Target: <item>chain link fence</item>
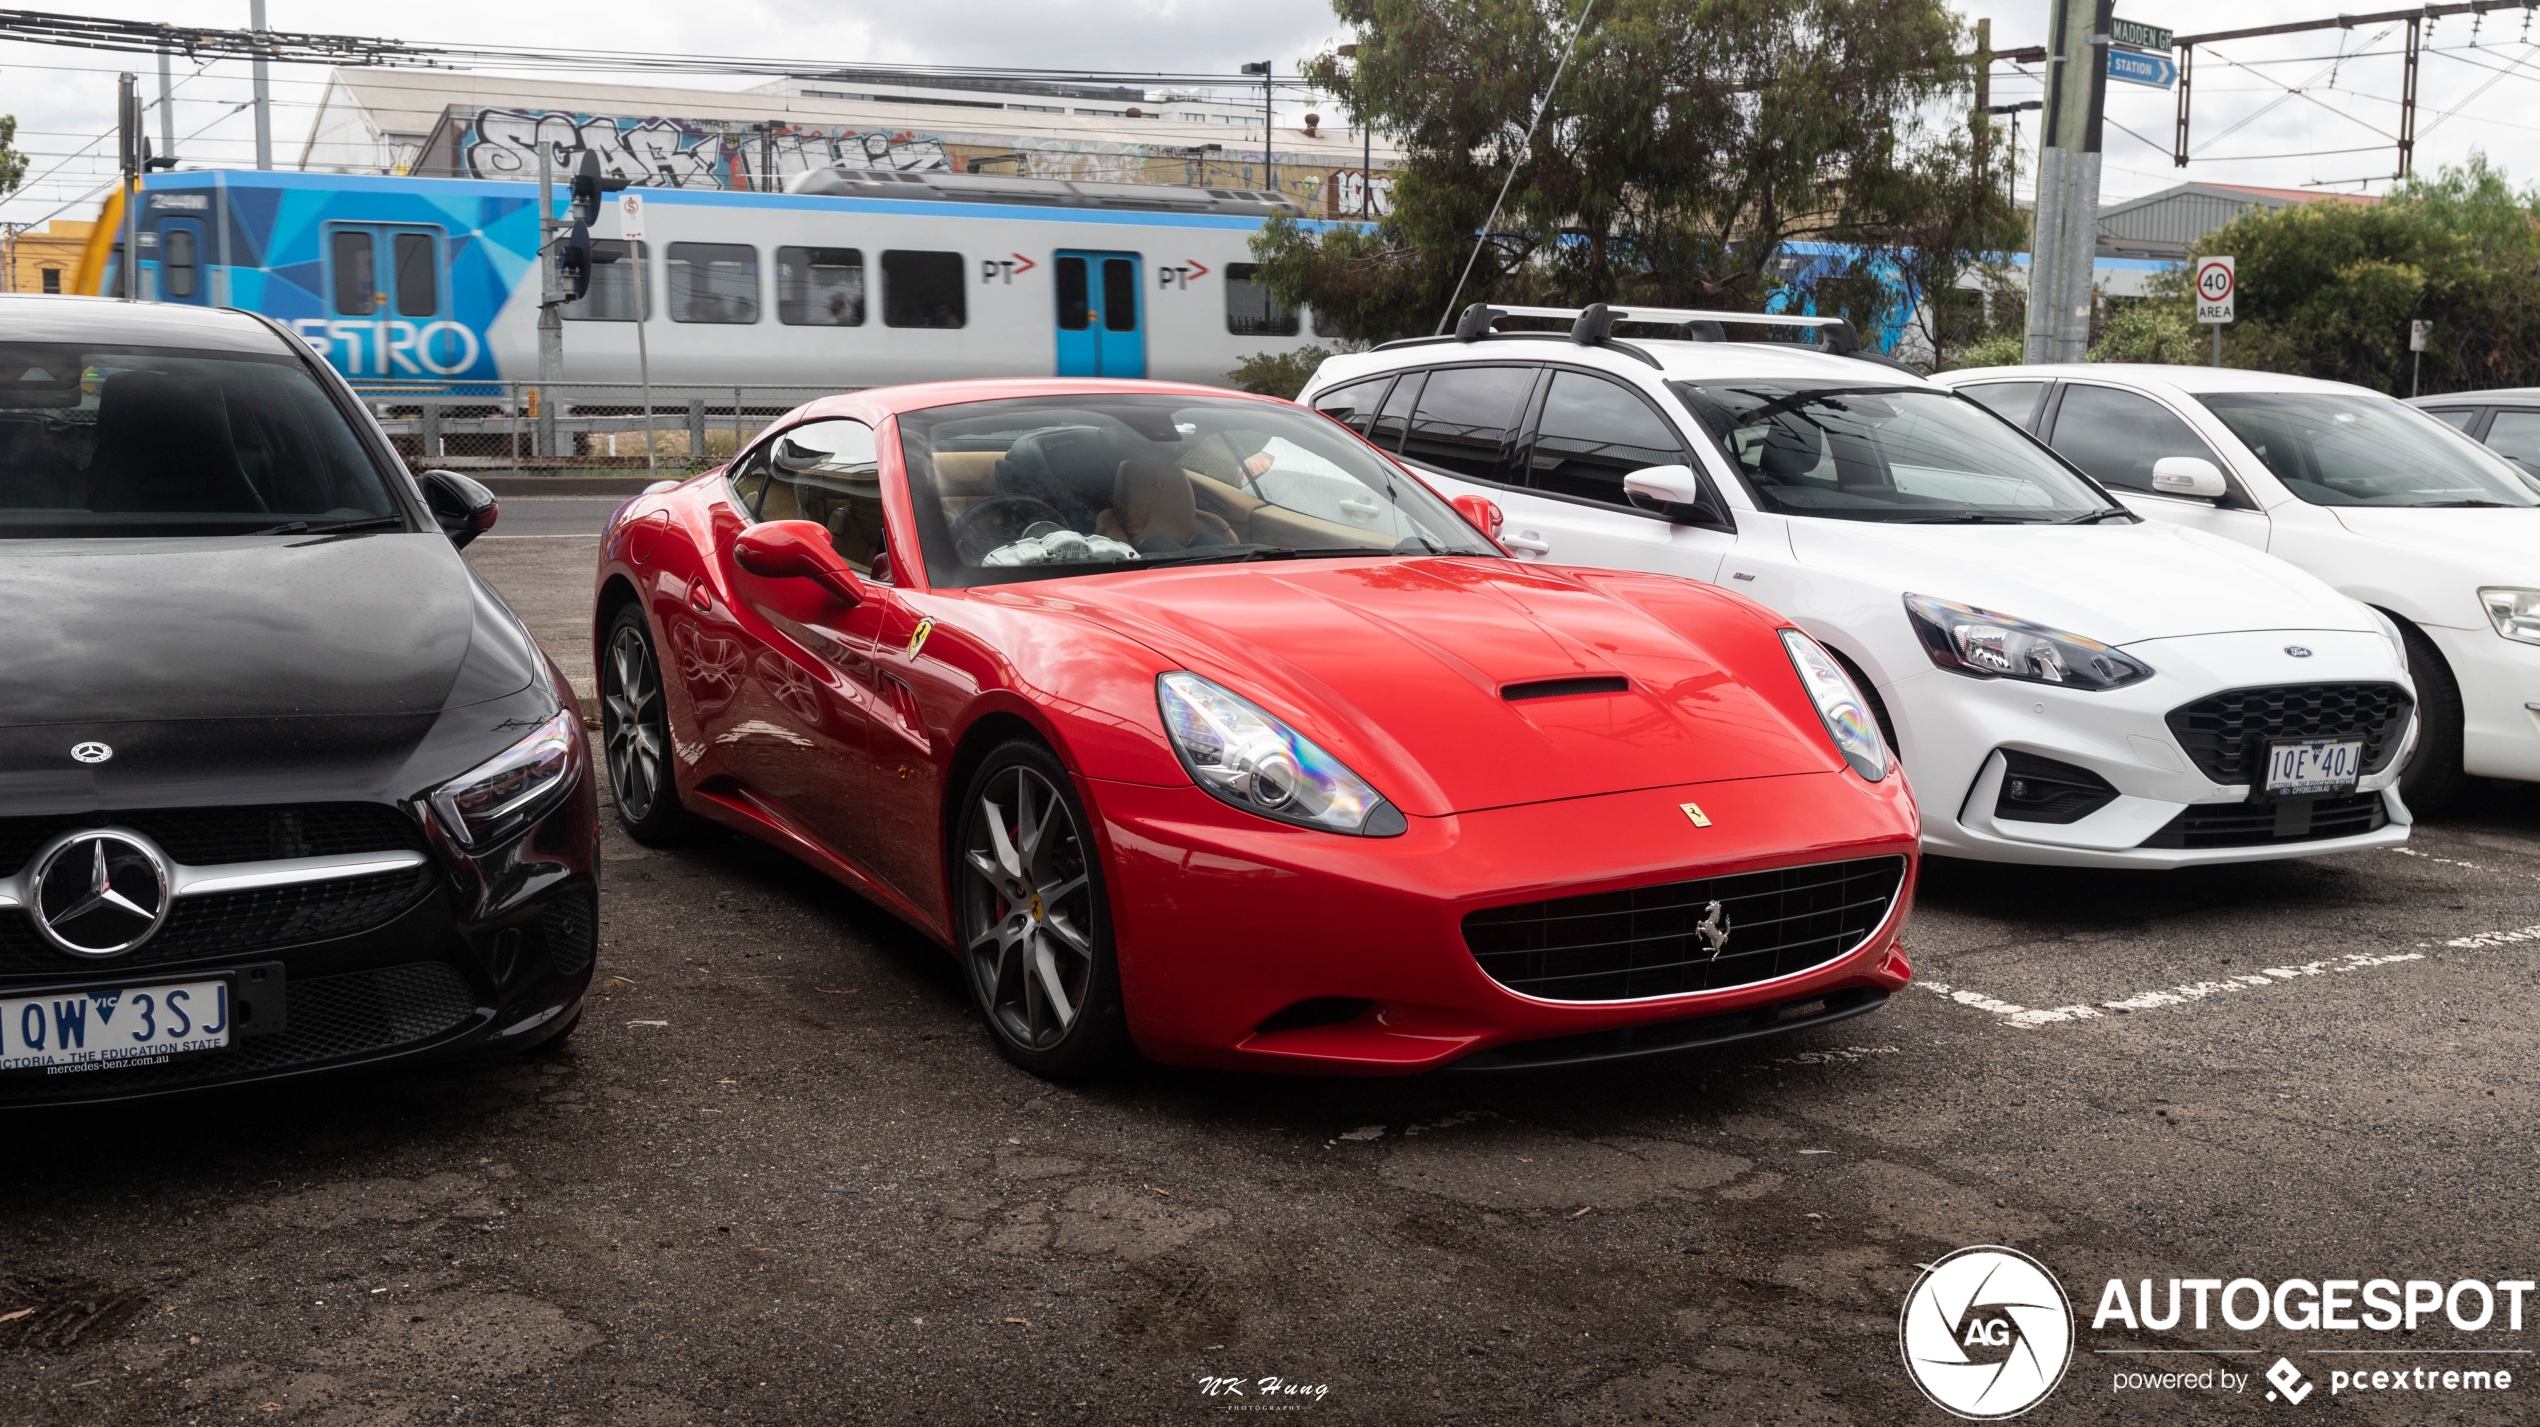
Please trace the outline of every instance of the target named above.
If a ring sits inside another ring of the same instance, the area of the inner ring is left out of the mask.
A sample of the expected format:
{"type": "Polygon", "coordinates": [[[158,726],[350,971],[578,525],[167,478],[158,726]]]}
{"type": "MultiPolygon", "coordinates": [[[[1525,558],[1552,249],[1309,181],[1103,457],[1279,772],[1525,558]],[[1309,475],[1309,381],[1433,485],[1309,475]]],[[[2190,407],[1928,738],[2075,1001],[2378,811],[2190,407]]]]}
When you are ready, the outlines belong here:
{"type": "Polygon", "coordinates": [[[811,400],[854,388],[803,385],[653,386],[648,396],[639,384],[574,382],[458,382],[444,383],[357,384],[357,389],[411,469],[445,468],[474,475],[655,473],[668,477],[694,473],[724,463],[776,418],[811,400]]]}

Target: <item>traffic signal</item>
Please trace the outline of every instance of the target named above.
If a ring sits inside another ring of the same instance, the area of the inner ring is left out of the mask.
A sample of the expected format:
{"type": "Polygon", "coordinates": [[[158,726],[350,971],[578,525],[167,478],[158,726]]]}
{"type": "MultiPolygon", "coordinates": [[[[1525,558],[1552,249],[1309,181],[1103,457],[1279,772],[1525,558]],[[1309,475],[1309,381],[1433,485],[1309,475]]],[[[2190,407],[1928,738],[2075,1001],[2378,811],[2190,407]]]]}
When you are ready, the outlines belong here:
{"type": "Polygon", "coordinates": [[[631,185],[629,180],[622,177],[602,177],[596,153],[586,149],[571,183],[570,192],[569,220],[578,227],[586,228],[598,220],[602,194],[619,191],[631,185]]]}
{"type": "Polygon", "coordinates": [[[557,283],[562,298],[567,301],[579,301],[586,296],[590,283],[592,264],[592,246],[588,226],[579,218],[578,213],[570,228],[559,240],[556,253],[557,283]]]}

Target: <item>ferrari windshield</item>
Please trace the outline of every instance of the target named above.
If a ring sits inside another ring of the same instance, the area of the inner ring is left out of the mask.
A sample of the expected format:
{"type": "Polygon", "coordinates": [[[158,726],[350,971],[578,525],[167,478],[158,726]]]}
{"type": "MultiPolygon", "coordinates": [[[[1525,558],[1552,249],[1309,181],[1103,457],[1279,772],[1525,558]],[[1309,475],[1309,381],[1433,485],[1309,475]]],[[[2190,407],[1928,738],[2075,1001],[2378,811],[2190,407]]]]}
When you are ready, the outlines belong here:
{"type": "Polygon", "coordinates": [[[2216,393],[2200,398],[2299,499],[2317,506],[2536,506],[2540,498],[2498,458],[2467,437],[2422,412],[2383,397],[2330,392],[2324,393],[2216,393]]]}
{"type": "Polygon", "coordinates": [[[988,401],[916,411],[898,418],[902,449],[930,584],[949,587],[1198,563],[1317,557],[1498,553],[1443,501],[1328,419],[1298,407],[1249,400],[1104,393],[988,401]]]}
{"type": "Polygon", "coordinates": [[[0,537],[36,538],[296,533],[354,526],[404,527],[377,465],[345,416],[303,368],[278,351],[272,356],[145,349],[94,349],[77,344],[0,342],[0,537]]]}
{"type": "Polygon", "coordinates": [[[2070,523],[2123,514],[2104,495],[1996,416],[1965,399],[1937,390],[1814,387],[1772,382],[1673,382],[1668,387],[1714,438],[1762,509],[1787,515],[1907,523],[2070,523]]]}

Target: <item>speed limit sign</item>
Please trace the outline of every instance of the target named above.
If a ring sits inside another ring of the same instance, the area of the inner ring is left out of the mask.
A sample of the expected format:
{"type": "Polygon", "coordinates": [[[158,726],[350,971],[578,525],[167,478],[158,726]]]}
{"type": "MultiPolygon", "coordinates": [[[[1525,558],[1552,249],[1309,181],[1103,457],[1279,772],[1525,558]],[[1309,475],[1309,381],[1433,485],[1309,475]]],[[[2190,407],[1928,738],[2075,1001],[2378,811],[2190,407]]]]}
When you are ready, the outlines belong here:
{"type": "Polygon", "coordinates": [[[2236,289],[2235,259],[2229,255],[2200,258],[2194,277],[2198,322],[2212,324],[2229,323],[2234,320],[2236,289]]]}

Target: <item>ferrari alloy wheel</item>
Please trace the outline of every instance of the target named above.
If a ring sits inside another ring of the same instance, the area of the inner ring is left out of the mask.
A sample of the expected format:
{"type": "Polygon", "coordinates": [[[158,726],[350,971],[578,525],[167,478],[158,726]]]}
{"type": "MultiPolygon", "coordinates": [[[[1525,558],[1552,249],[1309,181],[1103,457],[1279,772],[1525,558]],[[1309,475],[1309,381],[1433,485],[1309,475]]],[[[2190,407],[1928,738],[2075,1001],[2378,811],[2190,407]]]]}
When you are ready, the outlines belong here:
{"type": "Polygon", "coordinates": [[[1017,741],[992,752],[970,784],[959,831],[959,903],[962,956],[975,1000],[1004,1055],[1036,1074],[1060,1078],[1092,1072],[1116,1060],[1126,1047],[1097,851],[1063,766],[1039,744],[1017,741]]]}
{"type": "Polygon", "coordinates": [[[612,797],[621,826],[638,842],[658,846],[675,840],[686,822],[671,772],[671,744],[660,665],[642,608],[629,604],[612,623],[601,668],[602,741],[612,797]]]}

